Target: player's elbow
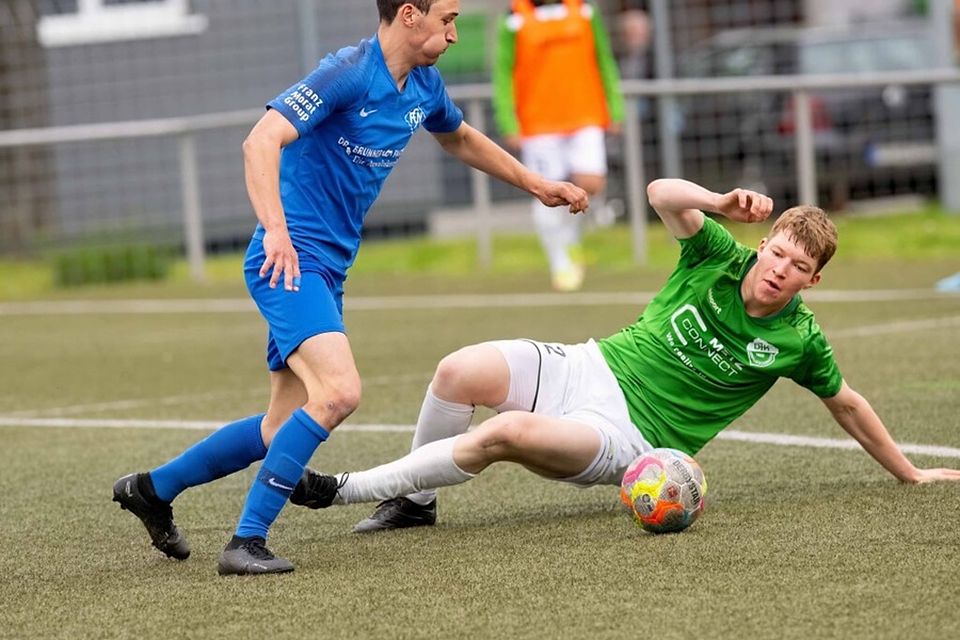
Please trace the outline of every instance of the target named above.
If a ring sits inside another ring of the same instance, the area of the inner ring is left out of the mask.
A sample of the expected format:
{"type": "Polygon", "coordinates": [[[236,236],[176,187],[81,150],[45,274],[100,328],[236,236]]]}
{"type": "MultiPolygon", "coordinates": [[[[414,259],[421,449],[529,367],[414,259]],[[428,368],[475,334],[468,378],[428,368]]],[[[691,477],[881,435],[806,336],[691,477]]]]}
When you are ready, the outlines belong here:
{"type": "Polygon", "coordinates": [[[434,133],[433,135],[443,150],[452,155],[459,156],[460,152],[469,144],[473,129],[463,121],[458,128],[451,132],[439,133],[434,133]]]}
{"type": "Polygon", "coordinates": [[[243,156],[247,160],[258,158],[278,158],[284,146],[297,139],[297,131],[285,121],[276,126],[260,123],[251,130],[242,143],[243,156]]]}
{"type": "Polygon", "coordinates": [[[254,158],[261,156],[263,152],[268,146],[267,142],[262,134],[255,130],[249,133],[242,143],[242,151],[244,159],[248,161],[254,158]]]}
{"type": "Polygon", "coordinates": [[[856,415],[864,406],[869,406],[865,399],[857,392],[844,383],[838,393],[832,397],[822,399],[823,402],[834,417],[840,420],[844,417],[856,415]]]}
{"type": "Polygon", "coordinates": [[[665,179],[658,179],[649,183],[646,190],[648,202],[653,209],[658,209],[663,207],[667,193],[669,190],[669,180],[665,179]]]}
{"type": "Polygon", "coordinates": [[[454,133],[436,137],[442,149],[447,153],[451,155],[457,156],[459,150],[463,147],[464,138],[454,133]]]}
{"type": "Polygon", "coordinates": [[[841,402],[827,402],[826,404],[832,416],[839,424],[844,425],[848,424],[850,420],[856,416],[858,412],[858,404],[847,401],[841,402]]]}

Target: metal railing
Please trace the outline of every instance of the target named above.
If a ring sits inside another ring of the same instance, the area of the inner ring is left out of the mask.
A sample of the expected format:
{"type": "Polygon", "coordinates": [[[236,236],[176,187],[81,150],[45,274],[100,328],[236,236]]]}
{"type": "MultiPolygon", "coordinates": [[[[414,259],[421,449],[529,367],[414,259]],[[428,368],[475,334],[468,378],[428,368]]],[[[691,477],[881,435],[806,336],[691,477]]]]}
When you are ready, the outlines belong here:
{"type": "MultiPolygon", "coordinates": [[[[625,199],[632,231],[633,256],[637,264],[645,264],[647,255],[646,238],[647,207],[643,192],[645,182],[642,153],[643,134],[638,116],[638,100],[645,98],[672,98],[683,96],[756,92],[782,92],[792,94],[796,105],[796,177],[800,202],[817,203],[817,180],[809,97],[810,91],[902,85],[952,85],[960,83],[960,72],[952,68],[930,70],[857,74],[805,75],[665,80],[625,80],[622,84],[627,108],[623,131],[626,188],[625,199]]],[[[43,128],[0,131],[0,148],[42,146],[66,143],[177,136],[179,143],[179,162],[185,244],[192,277],[199,281],[204,280],[205,249],[195,139],[197,133],[244,125],[252,125],[264,112],[258,108],[195,116],[43,128]]],[[[491,191],[488,175],[473,169],[471,180],[473,210],[477,218],[476,229],[479,261],[483,267],[492,261],[491,191]]],[[[467,121],[482,131],[486,130],[484,107],[492,96],[490,84],[450,85],[450,97],[466,106],[467,121]]]]}

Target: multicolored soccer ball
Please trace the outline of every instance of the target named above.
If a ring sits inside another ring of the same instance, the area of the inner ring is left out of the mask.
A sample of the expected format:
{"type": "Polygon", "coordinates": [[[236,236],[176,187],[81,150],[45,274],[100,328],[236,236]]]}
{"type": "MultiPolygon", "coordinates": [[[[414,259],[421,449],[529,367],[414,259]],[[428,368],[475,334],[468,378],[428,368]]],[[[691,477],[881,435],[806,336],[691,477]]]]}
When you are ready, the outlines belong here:
{"type": "Polygon", "coordinates": [[[692,457],[676,449],[658,448],[643,454],[631,463],[624,474],[621,484],[621,500],[630,509],[637,524],[647,531],[658,533],[681,531],[689,526],[700,516],[704,509],[704,498],[707,486],[702,469],[692,457]]]}

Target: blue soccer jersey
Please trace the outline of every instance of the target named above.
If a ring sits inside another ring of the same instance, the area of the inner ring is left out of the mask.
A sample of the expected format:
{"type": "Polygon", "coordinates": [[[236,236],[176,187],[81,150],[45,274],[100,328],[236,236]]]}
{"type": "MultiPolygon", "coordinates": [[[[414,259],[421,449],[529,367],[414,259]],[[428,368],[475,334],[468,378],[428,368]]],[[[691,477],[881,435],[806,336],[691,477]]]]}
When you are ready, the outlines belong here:
{"type": "MultiPolygon", "coordinates": [[[[461,110],[450,100],[438,71],[432,67],[414,67],[400,92],[387,67],[376,36],[326,56],[314,71],[266,105],[284,115],[299,131],[299,139],[283,148],[280,171],[281,198],[291,239],[299,254],[301,270],[323,269],[342,278],[354,260],[359,247],[364,217],[377,197],[387,176],[400,158],[414,132],[422,125],[432,133],[454,132],[464,120],[461,110]]],[[[262,239],[265,230],[259,224],[253,238],[262,239]]]]}

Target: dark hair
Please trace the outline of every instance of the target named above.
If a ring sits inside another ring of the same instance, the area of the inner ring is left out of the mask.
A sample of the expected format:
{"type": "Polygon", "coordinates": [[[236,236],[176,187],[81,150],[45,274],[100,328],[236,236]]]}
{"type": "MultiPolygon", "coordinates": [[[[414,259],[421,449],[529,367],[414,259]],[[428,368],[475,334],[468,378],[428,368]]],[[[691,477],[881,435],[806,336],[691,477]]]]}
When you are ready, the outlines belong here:
{"type": "Polygon", "coordinates": [[[430,8],[436,0],[377,0],[377,4],[380,21],[389,24],[393,22],[396,17],[399,8],[405,4],[411,4],[423,13],[428,13],[430,8]]]}

